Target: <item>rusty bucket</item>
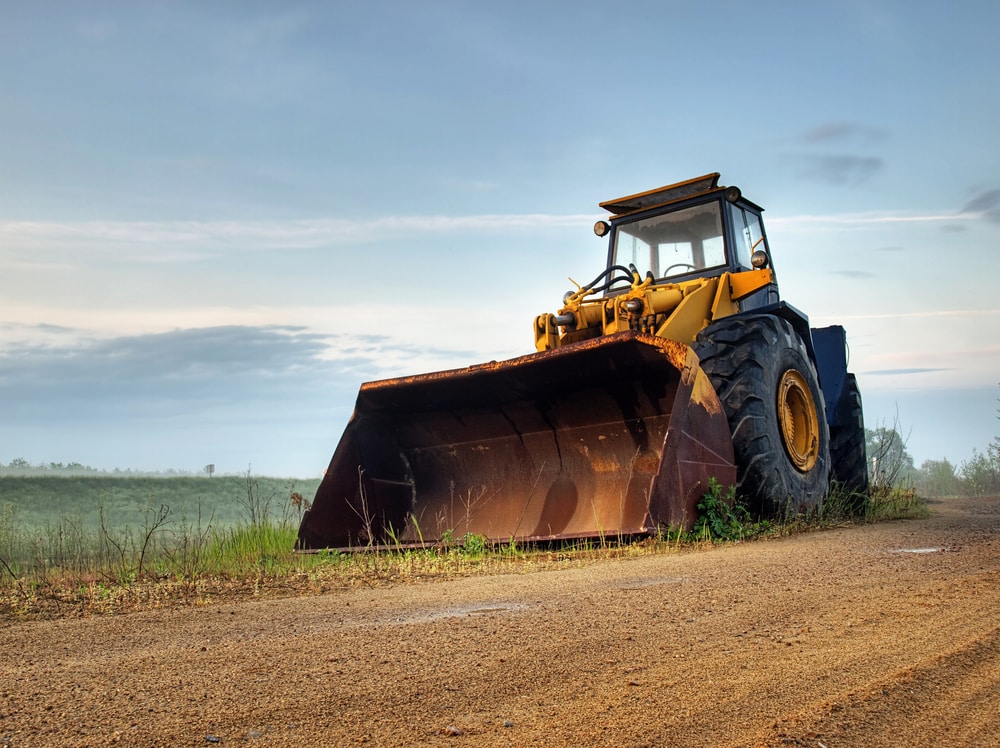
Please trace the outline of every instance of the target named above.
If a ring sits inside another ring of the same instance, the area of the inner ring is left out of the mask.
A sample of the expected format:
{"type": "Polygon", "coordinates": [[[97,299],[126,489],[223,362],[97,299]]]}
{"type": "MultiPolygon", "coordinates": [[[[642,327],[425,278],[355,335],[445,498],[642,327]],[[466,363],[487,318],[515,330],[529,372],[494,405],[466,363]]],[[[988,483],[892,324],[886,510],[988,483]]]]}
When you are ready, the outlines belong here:
{"type": "Polygon", "coordinates": [[[689,346],[640,333],[624,332],[518,358],[461,369],[367,383],[361,386],[355,410],[298,532],[299,549],[342,548],[433,543],[474,533],[496,542],[630,535],[651,532],[659,526],[692,527],[698,502],[713,476],[723,485],[736,483],[730,430],[717,396],[689,346]]]}

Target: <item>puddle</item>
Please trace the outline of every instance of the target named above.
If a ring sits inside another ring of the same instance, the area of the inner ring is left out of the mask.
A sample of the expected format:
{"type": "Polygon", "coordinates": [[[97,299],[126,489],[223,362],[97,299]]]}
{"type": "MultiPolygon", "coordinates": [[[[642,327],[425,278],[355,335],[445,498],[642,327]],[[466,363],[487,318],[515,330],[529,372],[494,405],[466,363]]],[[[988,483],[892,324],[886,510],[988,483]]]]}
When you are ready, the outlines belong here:
{"type": "Polygon", "coordinates": [[[930,554],[944,552],[952,549],[941,547],[922,547],[918,548],[906,548],[893,550],[892,552],[897,553],[922,554],[930,554]]]}
{"type": "Polygon", "coordinates": [[[485,606],[464,606],[418,612],[408,616],[397,617],[389,621],[390,623],[409,624],[424,623],[443,619],[490,615],[515,611],[527,607],[522,604],[508,604],[502,603],[485,606]]]}
{"type": "Polygon", "coordinates": [[[626,584],[620,586],[621,589],[632,590],[665,585],[674,585],[682,583],[686,579],[683,577],[652,577],[648,578],[631,580],[626,584]]]}

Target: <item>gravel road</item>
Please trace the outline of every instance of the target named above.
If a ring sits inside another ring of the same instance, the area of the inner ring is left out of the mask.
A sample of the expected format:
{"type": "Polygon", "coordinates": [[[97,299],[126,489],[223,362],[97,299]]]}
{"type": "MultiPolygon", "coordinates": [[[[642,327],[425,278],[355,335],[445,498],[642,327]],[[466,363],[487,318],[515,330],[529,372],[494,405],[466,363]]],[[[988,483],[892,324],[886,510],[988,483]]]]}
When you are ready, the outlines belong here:
{"type": "Polygon", "coordinates": [[[1000,746],[1000,498],[948,500],[932,504],[932,517],[814,532],[781,539],[649,557],[606,560],[571,569],[347,590],[321,595],[176,608],[114,616],[0,624],[0,746],[334,746],[364,744],[383,746],[1000,746]]]}

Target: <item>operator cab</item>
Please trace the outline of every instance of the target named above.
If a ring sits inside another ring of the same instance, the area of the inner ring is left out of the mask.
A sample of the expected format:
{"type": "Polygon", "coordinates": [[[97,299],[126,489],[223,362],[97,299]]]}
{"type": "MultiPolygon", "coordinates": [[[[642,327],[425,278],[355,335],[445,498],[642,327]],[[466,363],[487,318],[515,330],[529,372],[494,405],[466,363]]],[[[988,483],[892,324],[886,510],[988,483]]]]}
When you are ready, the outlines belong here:
{"type": "MultiPolygon", "coordinates": [[[[718,186],[719,173],[714,173],[699,178],[599,204],[613,214],[609,223],[602,221],[595,224],[595,233],[601,236],[610,234],[608,267],[634,267],[642,278],[651,273],[656,284],[716,276],[726,272],[738,272],[771,265],[761,216],[762,208],[743,198],[738,188],[718,186]]],[[[768,302],[769,290],[762,289],[749,304],[755,306],[768,302]]],[[[619,276],[620,281],[608,292],[612,295],[624,289],[625,278],[619,276]]]]}

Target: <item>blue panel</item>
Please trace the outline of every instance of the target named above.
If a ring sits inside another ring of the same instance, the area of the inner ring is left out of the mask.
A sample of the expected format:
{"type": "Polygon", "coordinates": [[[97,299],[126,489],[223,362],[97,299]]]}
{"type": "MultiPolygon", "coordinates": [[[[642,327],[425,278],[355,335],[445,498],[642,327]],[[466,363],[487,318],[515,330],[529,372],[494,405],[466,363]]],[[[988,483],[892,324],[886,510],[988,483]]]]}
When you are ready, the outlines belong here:
{"type": "Polygon", "coordinates": [[[846,334],[843,326],[836,325],[828,327],[811,329],[818,373],[826,404],[827,421],[832,426],[837,425],[836,411],[841,397],[847,373],[846,346],[846,334]]]}

